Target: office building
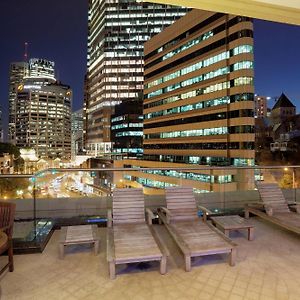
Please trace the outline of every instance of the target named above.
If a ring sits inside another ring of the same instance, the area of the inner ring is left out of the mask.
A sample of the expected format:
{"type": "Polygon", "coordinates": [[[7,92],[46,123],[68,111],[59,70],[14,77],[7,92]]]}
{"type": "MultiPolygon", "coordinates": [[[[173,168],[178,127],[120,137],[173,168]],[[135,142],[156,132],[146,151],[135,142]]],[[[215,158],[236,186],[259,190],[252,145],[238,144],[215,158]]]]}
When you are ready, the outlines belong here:
{"type": "Polygon", "coordinates": [[[72,157],[73,159],[76,155],[83,154],[83,108],[72,113],[71,122],[71,135],[72,153],[72,157]]]}
{"type": "Polygon", "coordinates": [[[134,181],[148,187],[160,188],[183,184],[191,186],[198,192],[221,191],[229,191],[248,188],[253,182],[251,174],[237,169],[196,171],[176,171],[171,168],[187,168],[199,165],[210,166],[254,166],[254,136],[253,37],[253,27],[251,18],[194,10],[145,43],[145,61],[144,120],[144,161],[125,160],[121,163],[128,167],[162,167],[171,169],[153,171],[135,172],[133,177],[129,171],[124,178],[129,182],[134,181]]]}
{"type": "Polygon", "coordinates": [[[17,88],[17,92],[15,102],[15,123],[16,135],[15,144],[21,148],[33,148],[38,158],[46,158],[52,159],[59,158],[65,160],[70,160],[71,156],[71,107],[72,93],[70,87],[57,82],[53,74],[52,67],[54,67],[54,63],[43,60],[30,60],[31,64],[34,68],[29,70],[29,74],[17,88]]]}
{"type": "Polygon", "coordinates": [[[14,62],[10,64],[9,75],[9,93],[8,97],[9,105],[9,114],[8,135],[8,141],[13,144],[15,144],[15,101],[17,92],[17,88],[19,84],[23,81],[24,77],[28,75],[29,71],[29,66],[27,62],[14,62]]]}
{"type": "Polygon", "coordinates": [[[112,152],[115,159],[119,159],[133,157],[141,157],[143,153],[142,145],[143,143],[143,102],[139,101],[125,101],[120,104],[115,106],[115,112],[111,118],[111,136],[113,147],[112,152]]]}
{"type": "Polygon", "coordinates": [[[254,102],[255,107],[254,112],[256,118],[263,118],[267,117],[268,110],[267,103],[268,97],[265,96],[255,95],[254,102]]]}
{"type": "Polygon", "coordinates": [[[55,74],[55,63],[51,61],[43,59],[33,58],[29,60],[29,72],[27,77],[32,78],[42,78],[45,80],[47,79],[52,81],[56,81],[55,74]]]}
{"type": "Polygon", "coordinates": [[[186,13],[186,8],[168,6],[144,2],[115,0],[111,1],[107,0],[99,0],[101,1],[89,0],[88,48],[87,98],[85,103],[86,133],[85,141],[88,154],[96,156],[106,152],[111,152],[110,119],[114,111],[114,106],[124,101],[142,100],[143,86],[143,69],[144,59],[143,54],[144,48],[143,44],[152,36],[160,32],[167,26],[186,13]]]}

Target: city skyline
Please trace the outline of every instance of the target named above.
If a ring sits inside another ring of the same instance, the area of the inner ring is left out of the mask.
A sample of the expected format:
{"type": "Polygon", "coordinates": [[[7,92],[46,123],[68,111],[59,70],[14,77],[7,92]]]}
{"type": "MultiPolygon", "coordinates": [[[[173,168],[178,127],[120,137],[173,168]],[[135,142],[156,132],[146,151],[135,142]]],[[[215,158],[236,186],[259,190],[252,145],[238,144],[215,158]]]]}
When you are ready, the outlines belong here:
{"type": "MultiPolygon", "coordinates": [[[[78,2],[75,7],[72,1],[68,0],[61,3],[55,1],[45,10],[46,1],[31,0],[24,3],[16,4],[16,0],[0,4],[1,18],[1,38],[6,41],[2,46],[0,62],[0,69],[2,74],[0,81],[0,102],[4,112],[3,124],[7,135],[8,87],[8,80],[9,64],[16,61],[22,61],[25,41],[29,43],[28,58],[37,57],[55,61],[58,71],[57,77],[65,82],[68,82],[74,91],[73,111],[81,108],[83,104],[83,96],[84,76],[86,72],[87,48],[86,42],[87,34],[87,17],[88,6],[87,1],[78,2]],[[51,25],[51,32],[44,32],[43,27],[36,24],[44,23],[44,20],[55,20],[51,25]],[[34,13],[39,10],[44,11],[40,16],[34,13]],[[10,18],[10,12],[14,12],[14,18],[10,18]],[[23,30],[19,31],[20,26],[23,30]],[[27,20],[36,20],[31,22],[27,20]]],[[[300,27],[258,20],[254,20],[255,87],[255,93],[272,97],[278,97],[283,91],[296,106],[299,112],[300,93],[298,89],[297,70],[299,69],[300,63],[297,59],[297,45],[300,40],[300,27]],[[282,74],[290,74],[290,76],[279,76],[282,74]]],[[[272,99],[269,104],[270,108],[276,103],[272,99]]]]}

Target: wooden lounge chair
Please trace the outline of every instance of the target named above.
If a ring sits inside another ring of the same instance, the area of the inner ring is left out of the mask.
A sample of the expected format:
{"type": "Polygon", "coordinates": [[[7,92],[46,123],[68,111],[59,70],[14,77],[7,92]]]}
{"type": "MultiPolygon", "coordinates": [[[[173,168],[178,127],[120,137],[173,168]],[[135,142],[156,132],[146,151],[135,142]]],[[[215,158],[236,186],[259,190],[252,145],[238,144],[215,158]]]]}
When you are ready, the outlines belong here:
{"type": "Polygon", "coordinates": [[[221,232],[212,225],[198,218],[198,211],[193,193],[192,188],[188,187],[174,187],[166,189],[166,198],[167,208],[159,208],[159,216],[162,221],[178,246],[183,253],[185,258],[185,271],[191,271],[191,257],[202,256],[224,253],[228,253],[230,257],[229,262],[231,266],[235,266],[236,249],[235,244],[221,232]]]}
{"type": "Polygon", "coordinates": [[[300,210],[298,205],[295,205],[295,212],[291,211],[285,198],[282,191],[276,183],[263,183],[257,182],[256,185],[260,195],[262,202],[250,204],[245,207],[245,217],[249,219],[249,214],[251,213],[293,232],[300,234],[300,216],[299,212],[300,210]]]}
{"type": "Polygon", "coordinates": [[[8,262],[0,271],[0,275],[8,268],[10,272],[13,272],[14,268],[13,257],[13,245],[12,241],[13,229],[15,210],[16,205],[12,203],[2,202],[0,202],[0,231],[3,232],[3,238],[4,242],[2,244],[1,242],[0,250],[0,254],[1,254],[7,251],[8,255],[8,262]]]}
{"type": "Polygon", "coordinates": [[[115,265],[138,262],[153,261],[160,261],[160,273],[165,275],[168,252],[151,226],[154,216],[151,210],[147,209],[146,208],[148,224],[146,223],[145,216],[145,211],[143,189],[115,189],[113,193],[112,215],[110,210],[108,213],[107,246],[107,259],[109,263],[110,279],[115,279],[115,265]]]}

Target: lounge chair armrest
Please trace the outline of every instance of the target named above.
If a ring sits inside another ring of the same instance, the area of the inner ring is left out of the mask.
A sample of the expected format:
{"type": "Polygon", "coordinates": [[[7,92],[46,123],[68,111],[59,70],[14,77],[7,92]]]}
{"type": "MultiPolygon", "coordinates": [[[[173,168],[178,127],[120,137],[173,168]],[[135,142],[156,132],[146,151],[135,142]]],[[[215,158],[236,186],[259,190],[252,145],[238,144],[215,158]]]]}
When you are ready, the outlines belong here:
{"type": "Polygon", "coordinates": [[[212,214],[212,212],[210,210],[203,206],[199,205],[198,204],[198,209],[202,211],[203,211],[203,221],[206,222],[207,220],[207,215],[212,214]]]}
{"type": "Polygon", "coordinates": [[[261,202],[250,202],[252,203],[248,203],[247,202],[246,207],[257,207],[258,206],[262,208],[264,207],[264,204],[261,202]]]}
{"type": "Polygon", "coordinates": [[[112,221],[113,223],[112,217],[112,213],[111,209],[108,209],[107,214],[107,227],[111,228],[112,226],[112,221]]]}
{"type": "Polygon", "coordinates": [[[152,225],[152,220],[155,219],[155,216],[152,211],[148,208],[145,209],[147,219],[147,223],[150,225],[152,225]]]}
{"type": "Polygon", "coordinates": [[[166,208],[164,207],[160,207],[159,210],[166,214],[166,220],[168,225],[170,222],[170,218],[172,217],[172,213],[166,208]]]}

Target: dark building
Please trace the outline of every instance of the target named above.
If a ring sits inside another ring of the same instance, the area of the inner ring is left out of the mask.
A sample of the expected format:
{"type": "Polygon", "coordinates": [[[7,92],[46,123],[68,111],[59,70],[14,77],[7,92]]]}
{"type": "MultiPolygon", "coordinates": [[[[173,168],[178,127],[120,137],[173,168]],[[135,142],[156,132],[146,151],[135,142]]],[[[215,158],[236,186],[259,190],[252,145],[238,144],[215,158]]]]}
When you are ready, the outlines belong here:
{"type": "Polygon", "coordinates": [[[115,113],[111,119],[111,134],[113,145],[113,153],[116,158],[120,158],[141,157],[143,153],[142,147],[143,139],[143,105],[142,101],[125,101],[115,107],[115,113]]]}

